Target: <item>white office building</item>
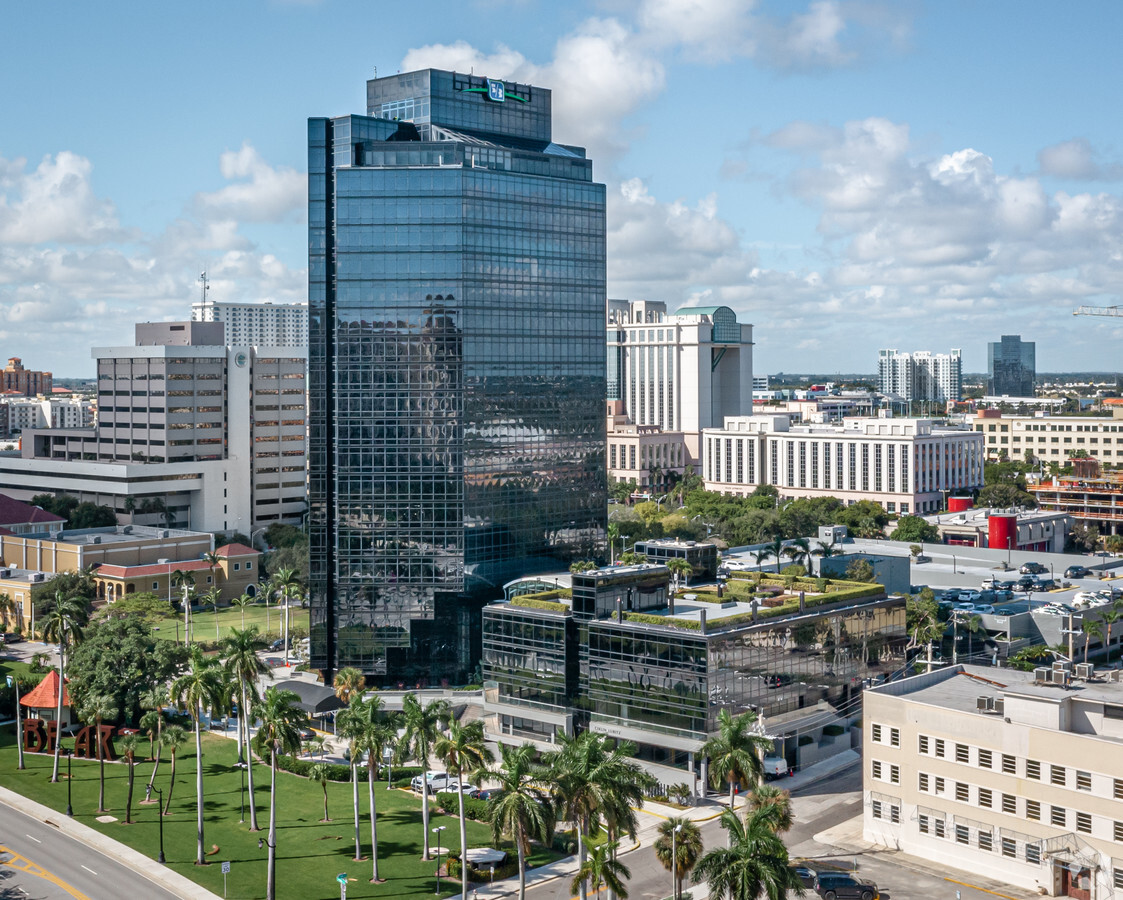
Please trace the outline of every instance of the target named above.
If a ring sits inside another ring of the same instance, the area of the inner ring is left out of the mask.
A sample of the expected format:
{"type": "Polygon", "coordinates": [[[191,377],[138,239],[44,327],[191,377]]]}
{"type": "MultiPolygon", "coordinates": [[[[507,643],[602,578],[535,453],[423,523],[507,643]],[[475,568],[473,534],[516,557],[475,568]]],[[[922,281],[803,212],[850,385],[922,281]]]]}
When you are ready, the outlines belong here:
{"type": "Polygon", "coordinates": [[[608,400],[621,401],[627,421],[638,426],[655,426],[666,432],[681,432],[686,449],[685,464],[696,466],[700,459],[701,429],[720,426],[726,416],[744,416],[752,414],[753,390],[752,359],[752,325],[740,324],[733,310],[725,306],[685,307],[668,316],[663,302],[609,300],[607,329],[608,351],[608,400]]]}
{"type": "Polygon", "coordinates": [[[221,323],[138,323],[135,347],[96,348],[99,419],[97,428],[30,430],[23,435],[22,458],[0,457],[0,491],[23,501],[43,492],[64,492],[114,509],[122,521],[185,527],[206,531],[250,530],[262,523],[299,520],[306,508],[306,351],[300,348],[226,347],[221,323]]]}
{"type": "Polygon", "coordinates": [[[926,351],[904,353],[894,349],[881,349],[879,353],[878,365],[879,389],[881,393],[902,398],[906,401],[929,401],[938,402],[959,401],[962,397],[962,366],[961,351],[955,348],[947,354],[936,354],[926,351]]]}
{"type": "Polygon", "coordinates": [[[274,303],[269,301],[258,303],[218,302],[209,298],[193,303],[191,317],[194,322],[222,322],[225,327],[226,343],[231,346],[259,346],[281,348],[308,348],[308,306],[306,302],[286,303],[274,303]]]}
{"type": "Polygon", "coordinates": [[[775,486],[783,498],[835,496],[849,505],[860,500],[874,500],[891,513],[912,514],[938,511],[945,493],[971,490],[983,486],[983,436],[973,431],[938,427],[929,419],[847,418],[839,425],[792,425],[788,415],[728,417],[722,428],[704,430],[702,475],[706,489],[747,497],[762,483],[775,486]]]}

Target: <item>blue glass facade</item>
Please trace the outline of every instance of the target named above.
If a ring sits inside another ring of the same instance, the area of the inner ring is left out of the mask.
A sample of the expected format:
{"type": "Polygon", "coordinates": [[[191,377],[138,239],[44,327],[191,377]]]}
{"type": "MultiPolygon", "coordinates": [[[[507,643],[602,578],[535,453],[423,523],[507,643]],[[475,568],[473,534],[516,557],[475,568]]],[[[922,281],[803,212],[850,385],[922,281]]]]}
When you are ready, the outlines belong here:
{"type": "Polygon", "coordinates": [[[464,679],[479,659],[481,605],[501,596],[504,581],[601,553],[605,526],[604,424],[605,194],[582,150],[550,143],[549,91],[506,82],[504,101],[488,100],[488,80],[429,69],[368,83],[369,115],[309,120],[310,514],[313,667],[328,670],[354,665],[383,683],[464,679]]]}

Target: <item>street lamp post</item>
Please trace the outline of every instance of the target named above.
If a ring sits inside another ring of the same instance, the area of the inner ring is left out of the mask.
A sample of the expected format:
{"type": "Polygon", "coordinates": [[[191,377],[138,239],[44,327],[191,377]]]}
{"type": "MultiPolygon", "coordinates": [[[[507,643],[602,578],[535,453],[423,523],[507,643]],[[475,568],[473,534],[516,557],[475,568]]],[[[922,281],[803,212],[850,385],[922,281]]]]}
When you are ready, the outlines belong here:
{"type": "Polygon", "coordinates": [[[248,765],[243,761],[239,761],[234,764],[240,770],[240,816],[239,823],[242,824],[245,822],[244,814],[245,802],[245,773],[248,765]]]}
{"type": "MultiPolygon", "coordinates": [[[[440,862],[442,850],[441,843],[441,832],[445,831],[445,826],[438,826],[430,829],[436,836],[438,847],[436,875],[437,885],[436,895],[439,896],[440,892],[440,862]]],[[[462,860],[462,865],[466,865],[466,860],[462,860]]]]}
{"type": "Polygon", "coordinates": [[[72,799],[72,770],[71,765],[72,751],[64,748],[62,751],[66,756],[67,760],[67,805],[66,816],[73,818],[72,799]]]}
{"type": "Polygon", "coordinates": [[[21,719],[20,700],[18,678],[13,675],[7,675],[6,680],[8,687],[14,687],[15,692],[17,756],[18,760],[17,767],[20,771],[25,768],[23,746],[23,740],[21,724],[21,719]]]}
{"type": "Polygon", "coordinates": [[[163,807],[162,788],[154,787],[158,795],[159,804],[158,809],[159,835],[159,852],[157,861],[162,864],[166,862],[164,850],[163,831],[163,807]]]}
{"type": "Polygon", "coordinates": [[[957,574],[957,561],[955,556],[953,553],[952,557],[953,563],[953,574],[957,574]]]}
{"type": "Polygon", "coordinates": [[[675,826],[672,832],[671,877],[672,875],[672,896],[673,900],[678,900],[677,861],[677,834],[681,831],[683,826],[680,824],[675,826]]]}

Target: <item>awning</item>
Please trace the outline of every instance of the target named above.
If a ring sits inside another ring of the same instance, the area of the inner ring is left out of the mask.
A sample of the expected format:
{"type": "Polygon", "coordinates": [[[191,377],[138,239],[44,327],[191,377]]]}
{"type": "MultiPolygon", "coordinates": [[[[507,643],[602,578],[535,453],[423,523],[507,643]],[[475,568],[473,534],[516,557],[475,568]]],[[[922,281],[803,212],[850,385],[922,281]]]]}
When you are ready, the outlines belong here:
{"type": "Polygon", "coordinates": [[[487,866],[492,864],[499,865],[507,858],[507,852],[489,848],[471,848],[467,850],[467,858],[470,863],[476,867],[487,866]]]}
{"type": "Polygon", "coordinates": [[[293,679],[285,682],[280,682],[276,685],[279,689],[291,691],[299,697],[299,707],[311,716],[318,716],[341,708],[345,705],[336,695],[333,689],[324,685],[298,679],[293,679]]]}

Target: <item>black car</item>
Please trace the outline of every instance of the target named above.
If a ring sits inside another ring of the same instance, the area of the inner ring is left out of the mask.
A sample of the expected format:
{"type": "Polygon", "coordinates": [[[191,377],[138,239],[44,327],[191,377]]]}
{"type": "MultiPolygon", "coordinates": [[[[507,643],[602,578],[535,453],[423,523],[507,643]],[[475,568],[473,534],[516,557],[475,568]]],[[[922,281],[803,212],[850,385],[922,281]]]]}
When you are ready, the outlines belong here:
{"type": "Polygon", "coordinates": [[[1084,578],[1090,576],[1090,570],[1083,566],[1079,565],[1075,565],[1067,568],[1064,572],[1064,577],[1069,579],[1076,578],[1084,578]]]}
{"type": "Polygon", "coordinates": [[[799,879],[805,888],[815,888],[816,872],[808,866],[801,865],[797,865],[792,867],[794,873],[799,879]]]}
{"type": "Polygon", "coordinates": [[[1017,582],[1013,580],[1003,580],[994,582],[994,589],[999,590],[1011,591],[1017,588],[1017,582]]]}
{"type": "Polygon", "coordinates": [[[1019,570],[1020,574],[1028,574],[1035,575],[1045,573],[1049,571],[1047,567],[1037,562],[1028,562],[1023,564],[1019,570]]]}
{"type": "Polygon", "coordinates": [[[1023,591],[1034,589],[1038,589],[1039,583],[1032,575],[1025,575],[1020,578],[1017,583],[1017,589],[1023,591]]]}
{"type": "Polygon", "coordinates": [[[826,900],[877,900],[881,896],[875,883],[846,872],[820,872],[817,876],[816,883],[814,887],[815,892],[826,900]]]}

